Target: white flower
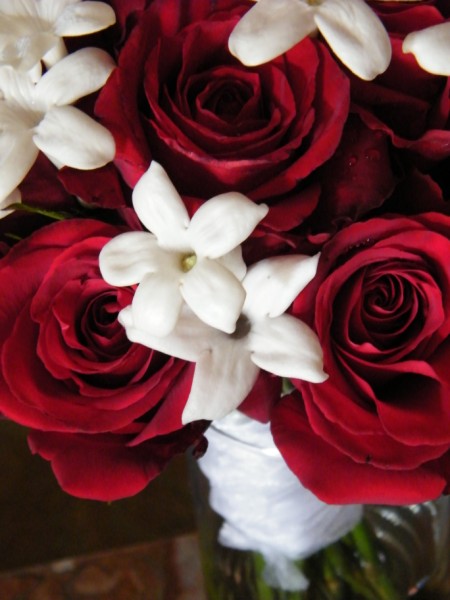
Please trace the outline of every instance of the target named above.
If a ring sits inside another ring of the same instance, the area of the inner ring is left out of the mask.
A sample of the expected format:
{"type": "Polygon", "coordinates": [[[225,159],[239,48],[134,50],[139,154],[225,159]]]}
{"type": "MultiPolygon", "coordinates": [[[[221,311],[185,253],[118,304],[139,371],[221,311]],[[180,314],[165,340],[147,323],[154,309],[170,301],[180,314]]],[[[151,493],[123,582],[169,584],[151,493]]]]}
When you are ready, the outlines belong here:
{"type": "Polygon", "coordinates": [[[354,73],[362,79],[371,80],[386,69],[390,62],[392,50],[388,35],[379,19],[371,8],[362,0],[259,0],[241,19],[231,34],[229,41],[229,50],[244,64],[251,66],[267,62],[287,51],[307,36],[319,30],[339,59],[354,73]]]}
{"type": "Polygon", "coordinates": [[[13,209],[7,208],[15,204],[21,203],[21,194],[19,190],[15,188],[4,200],[0,201],[0,219],[3,218],[9,214],[15,210],[13,209]]]}
{"type": "Polygon", "coordinates": [[[318,259],[317,255],[312,257],[300,256],[286,256],[267,259],[250,267],[242,283],[247,293],[241,316],[235,332],[230,335],[214,329],[199,321],[190,311],[185,309],[172,333],[160,338],[148,334],[135,321],[132,309],[128,307],[121,311],[119,318],[130,340],[179,358],[196,363],[191,391],[182,416],[183,423],[201,419],[213,420],[220,419],[239,406],[251,390],[261,368],[280,377],[301,379],[317,383],[324,381],[328,376],[323,372],[322,351],[317,336],[306,324],[290,315],[283,314],[298,294],[312,279],[316,272],[318,259]]]}
{"type": "Polygon", "coordinates": [[[185,206],[161,165],[154,161],[138,182],[133,192],[133,204],[139,218],[150,232],[128,232],[113,239],[103,248],[100,257],[100,269],[105,280],[112,285],[121,286],[139,284],[129,311],[136,327],[156,336],[164,336],[173,331],[181,310],[183,299],[203,322],[229,333],[233,332],[244,302],[245,292],[240,282],[246,271],[239,244],[247,238],[258,223],[268,212],[267,205],[257,205],[241,194],[234,192],[222,194],[205,202],[190,219],[185,206]]]}
{"type": "Polygon", "coordinates": [[[94,48],[85,48],[67,56],[53,67],[35,84],[26,73],[17,71],[9,66],[0,67],[0,201],[4,200],[21,182],[33,164],[40,150],[59,167],[65,165],[83,170],[97,168],[112,160],[115,152],[114,140],[108,130],[78,109],[69,105],[80,98],[97,90],[104,84],[114,66],[112,59],[104,51],[94,48]]]}
{"type": "Polygon", "coordinates": [[[421,67],[425,70],[433,74],[445,76],[450,76],[450,21],[429,27],[423,30],[410,33],[405,37],[402,48],[404,53],[412,53],[421,67]]]}
{"type": "Polygon", "coordinates": [[[60,38],[68,36],[78,36],[92,33],[110,26],[115,22],[115,15],[113,9],[103,2],[74,0],[0,0],[0,64],[8,64],[17,69],[28,71],[43,59],[47,66],[51,66],[66,54],[64,43],[60,38]]]}

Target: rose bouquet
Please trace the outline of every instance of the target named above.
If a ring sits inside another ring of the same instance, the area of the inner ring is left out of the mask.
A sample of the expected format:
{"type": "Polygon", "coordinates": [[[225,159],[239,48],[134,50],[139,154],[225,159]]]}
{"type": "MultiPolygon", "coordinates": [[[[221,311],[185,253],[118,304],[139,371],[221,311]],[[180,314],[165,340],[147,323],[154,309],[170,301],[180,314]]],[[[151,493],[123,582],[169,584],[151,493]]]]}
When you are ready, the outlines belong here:
{"type": "MultiPolygon", "coordinates": [[[[436,499],[450,492],[450,209],[448,205],[450,153],[449,99],[450,3],[445,0],[258,0],[108,0],[26,0],[0,3],[0,288],[0,410],[4,418],[29,428],[29,448],[50,462],[60,486],[70,494],[106,502],[138,493],[178,454],[193,449],[194,456],[213,456],[214,430],[244,418],[243,436],[252,439],[251,422],[270,436],[271,448],[301,488],[327,505],[358,507],[341,519],[348,531],[360,518],[359,504],[407,505],[436,499]]],[[[370,582],[349,576],[354,566],[329,553],[320,565],[323,583],[331,563],[337,568],[319,598],[398,598],[381,570],[370,582]]],[[[346,544],[367,563],[377,554],[363,525],[346,544]]],[[[338,526],[332,542],[345,532],[338,526]]]]}

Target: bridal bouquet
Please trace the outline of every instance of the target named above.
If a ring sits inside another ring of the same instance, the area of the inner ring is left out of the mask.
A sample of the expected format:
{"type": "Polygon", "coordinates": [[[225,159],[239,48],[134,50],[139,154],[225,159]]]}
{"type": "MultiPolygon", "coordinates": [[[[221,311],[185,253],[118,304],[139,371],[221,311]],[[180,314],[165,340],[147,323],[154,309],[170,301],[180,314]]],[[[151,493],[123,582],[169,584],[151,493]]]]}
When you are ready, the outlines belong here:
{"type": "Polygon", "coordinates": [[[193,448],[197,457],[208,451],[205,434],[210,424],[236,411],[270,427],[275,446],[299,481],[325,503],[408,504],[434,499],[450,491],[450,118],[450,2],[446,0],[111,0],[103,2],[75,0],[0,0],[0,410],[3,416],[28,428],[30,449],[50,462],[58,482],[70,495],[108,501],[139,493],[177,454],[193,448]]]}

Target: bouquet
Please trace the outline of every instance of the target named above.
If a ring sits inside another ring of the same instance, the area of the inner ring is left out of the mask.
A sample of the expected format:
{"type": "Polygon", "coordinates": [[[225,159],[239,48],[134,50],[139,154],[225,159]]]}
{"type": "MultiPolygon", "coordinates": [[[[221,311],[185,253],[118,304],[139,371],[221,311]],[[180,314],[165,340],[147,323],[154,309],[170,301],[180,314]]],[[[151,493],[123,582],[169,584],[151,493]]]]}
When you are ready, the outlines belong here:
{"type": "Polygon", "coordinates": [[[449,101],[450,3],[446,0],[139,0],[26,0],[0,3],[0,411],[3,417],[28,428],[29,449],[49,461],[61,488],[75,496],[109,502],[138,493],[162,471],[174,455],[188,451],[207,456],[208,427],[237,413],[269,429],[277,452],[301,484],[327,505],[422,503],[450,493],[450,229],[449,184],[450,150],[449,101]]]}

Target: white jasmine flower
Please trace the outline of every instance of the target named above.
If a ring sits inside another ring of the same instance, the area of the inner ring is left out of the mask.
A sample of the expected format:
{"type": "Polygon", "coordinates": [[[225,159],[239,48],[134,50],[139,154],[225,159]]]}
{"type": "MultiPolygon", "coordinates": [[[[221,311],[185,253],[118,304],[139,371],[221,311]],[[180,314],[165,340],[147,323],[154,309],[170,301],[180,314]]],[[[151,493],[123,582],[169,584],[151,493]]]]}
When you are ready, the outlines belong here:
{"type": "Polygon", "coordinates": [[[246,271],[239,244],[247,238],[258,223],[268,212],[267,205],[257,205],[241,194],[234,192],[222,194],[205,202],[190,219],[184,204],[161,165],[153,161],[148,170],[138,182],[133,192],[133,205],[140,220],[150,232],[131,232],[120,235],[106,244],[100,255],[100,269],[105,280],[112,285],[123,286],[139,284],[129,311],[135,326],[152,335],[165,336],[173,330],[180,314],[183,299],[200,319],[211,326],[230,333],[234,331],[245,297],[245,292],[240,282],[246,271]]]}
{"type": "Polygon", "coordinates": [[[362,0],[259,0],[241,19],[231,34],[229,41],[229,50],[244,64],[252,66],[267,62],[287,51],[307,36],[319,30],[339,59],[354,73],[362,79],[371,80],[387,69],[390,61],[392,51],[388,34],[374,11],[362,0]]]}
{"type": "Polygon", "coordinates": [[[105,82],[114,67],[113,61],[104,51],[94,48],[85,48],[67,56],[53,67],[35,84],[26,73],[17,71],[9,66],[0,67],[0,201],[4,200],[21,182],[33,164],[40,150],[58,167],[65,165],[83,170],[97,168],[112,160],[115,152],[114,140],[108,130],[78,109],[70,105],[78,99],[99,89],[105,82]]]}
{"type": "Polygon", "coordinates": [[[130,340],[179,358],[196,363],[191,391],[182,416],[183,423],[201,419],[213,420],[220,419],[239,406],[251,390],[261,368],[280,377],[301,379],[319,383],[328,377],[323,371],[322,352],[317,336],[306,324],[290,315],[283,314],[301,290],[311,281],[315,274],[319,255],[311,257],[301,256],[289,256],[266,259],[250,267],[242,283],[246,291],[246,299],[235,332],[231,335],[214,329],[201,322],[189,310],[185,309],[172,333],[159,338],[144,331],[135,320],[132,308],[128,307],[121,311],[119,318],[130,340]]]}
{"type": "Polygon", "coordinates": [[[67,53],[61,37],[76,36],[90,34],[110,26],[115,22],[115,15],[113,9],[103,2],[74,0],[0,0],[0,64],[8,64],[19,70],[30,70],[43,59],[48,68],[67,53]]]}
{"type": "Polygon", "coordinates": [[[450,76],[450,22],[445,22],[422,30],[410,33],[405,37],[402,48],[404,53],[412,53],[415,57],[419,65],[425,70],[433,74],[445,76],[450,76]]]}
{"type": "Polygon", "coordinates": [[[0,219],[3,218],[9,214],[15,210],[8,207],[21,202],[21,195],[20,190],[16,188],[13,192],[0,202],[0,219]]]}

